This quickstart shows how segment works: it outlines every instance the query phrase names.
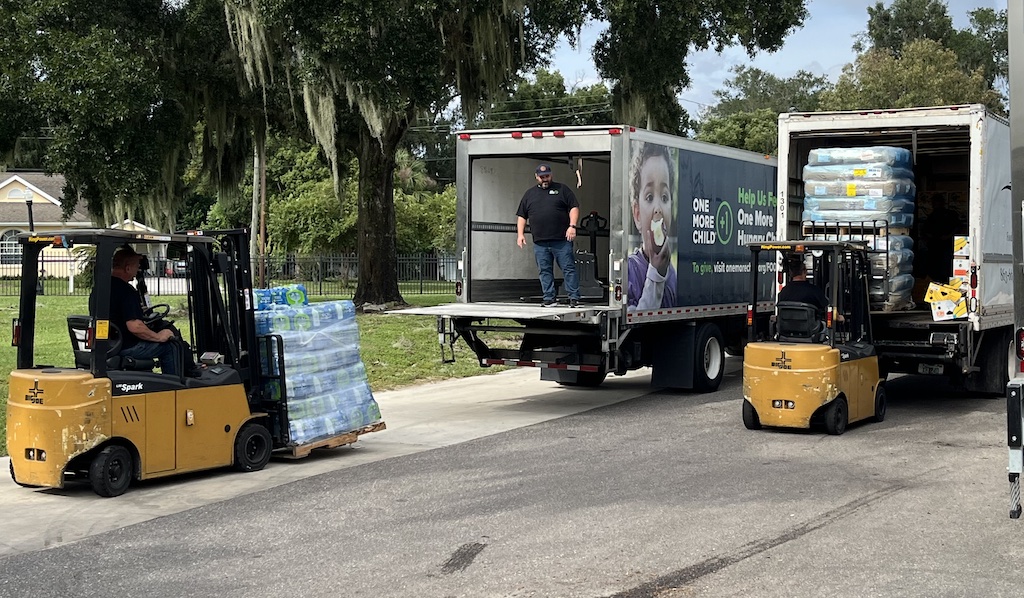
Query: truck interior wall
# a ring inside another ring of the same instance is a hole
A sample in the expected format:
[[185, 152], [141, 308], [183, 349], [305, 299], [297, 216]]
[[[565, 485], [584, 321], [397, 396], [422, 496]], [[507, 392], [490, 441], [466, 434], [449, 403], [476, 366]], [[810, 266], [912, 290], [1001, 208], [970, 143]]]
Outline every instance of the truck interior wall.
[[[610, 161], [606, 155], [573, 156], [582, 160], [581, 187], [576, 187], [577, 176], [570, 166], [570, 155], [514, 157], [478, 157], [471, 160], [470, 199], [469, 215], [470, 225], [470, 259], [471, 285], [468, 290], [470, 301], [518, 302], [523, 297], [540, 296], [540, 289], [530, 233], [526, 234], [528, 246], [520, 250], [516, 242], [516, 213], [522, 196], [529, 187], [536, 184], [535, 169], [540, 162], [551, 165], [554, 180], [572, 188], [579, 202], [581, 220], [594, 211], [610, 223]], [[609, 238], [606, 230], [597, 240], [597, 267], [601, 279], [606, 279], [608, 271]], [[579, 230], [575, 243], [575, 249], [590, 251], [592, 242], [584, 230]], [[561, 285], [562, 275], [556, 265], [555, 273], [557, 284]]]
[[[929, 242], [935, 245], [936, 241], [928, 238], [928, 219], [939, 200], [946, 201], [946, 207], [954, 212], [960, 222], [957, 234], [968, 235], [970, 184], [970, 131], [965, 127], [940, 127], [932, 129], [916, 131], [916, 153], [914, 134], [909, 130], [882, 131], [846, 136], [835, 132], [791, 139], [787, 193], [788, 238], [798, 238], [802, 231], [801, 223], [804, 195], [803, 170], [812, 149], [831, 147], [891, 146], [902, 147], [914, 152], [914, 172], [916, 191], [914, 220], [908, 231], [915, 243], [914, 271], [915, 285], [913, 296], [917, 309], [929, 309], [923, 299], [929, 281], [938, 278], [948, 279], [952, 270], [952, 264], [929, 263], [929, 259], [939, 256], [940, 252], [929, 247]], [[935, 269], [947, 266], [948, 270], [944, 275]]]

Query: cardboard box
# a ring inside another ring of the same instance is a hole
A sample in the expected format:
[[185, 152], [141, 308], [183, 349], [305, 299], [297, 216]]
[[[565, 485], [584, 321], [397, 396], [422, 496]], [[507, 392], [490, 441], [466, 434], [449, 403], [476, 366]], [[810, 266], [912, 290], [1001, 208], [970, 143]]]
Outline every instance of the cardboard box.
[[943, 321], [966, 317], [967, 313], [966, 301], [962, 298], [958, 301], [942, 300], [931, 303], [931, 308], [933, 321]]
[[950, 301], [955, 303], [961, 300], [963, 295], [957, 288], [932, 282], [929, 286], [924, 298], [925, 302], [933, 304], [943, 301]]
[[953, 255], [956, 257], [969, 257], [971, 248], [970, 236], [953, 236]]
[[[953, 277], [969, 281], [971, 261], [965, 258], [953, 258]], [[950, 286], [960, 286], [959, 284], [955, 285], [951, 284]]]

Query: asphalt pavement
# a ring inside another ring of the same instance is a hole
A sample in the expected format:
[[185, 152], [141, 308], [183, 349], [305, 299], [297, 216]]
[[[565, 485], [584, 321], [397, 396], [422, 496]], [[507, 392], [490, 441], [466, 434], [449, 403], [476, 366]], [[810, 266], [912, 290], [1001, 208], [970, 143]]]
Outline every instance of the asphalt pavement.
[[[306, 461], [277, 463], [257, 474], [208, 474], [135, 487], [118, 499], [97, 499], [87, 489], [33, 492], [0, 485], [5, 543], [11, 523], [34, 517], [37, 534], [53, 536], [50, 549], [35, 550], [23, 531], [0, 560], [0, 596], [334, 596], [501, 597], [878, 596], [1020, 596], [1023, 522], [1008, 519], [1004, 401], [951, 392], [938, 380], [907, 376], [889, 382], [890, 409], [886, 422], [855, 425], [838, 438], [818, 432], [748, 431], [741, 424], [739, 362], [731, 359], [721, 390], [707, 395], [650, 390], [644, 373], [609, 381], [599, 392], [558, 388], [523, 370], [463, 381], [470, 403], [455, 402], [446, 383], [406, 391], [419, 396], [404, 425], [394, 404], [395, 426], [348, 448]], [[55, 538], [75, 521], [84, 529], [74, 538]], [[15, 513], [8, 508], [15, 494], [28, 503]], [[381, 410], [391, 426], [386, 393], [380, 393]], [[123, 514], [131, 525], [111, 526], [109, 519]], [[94, 518], [109, 531], [85, 530]], [[64, 524], [45, 527], [51, 516]], [[473, 429], [454, 439], [456, 429]]]

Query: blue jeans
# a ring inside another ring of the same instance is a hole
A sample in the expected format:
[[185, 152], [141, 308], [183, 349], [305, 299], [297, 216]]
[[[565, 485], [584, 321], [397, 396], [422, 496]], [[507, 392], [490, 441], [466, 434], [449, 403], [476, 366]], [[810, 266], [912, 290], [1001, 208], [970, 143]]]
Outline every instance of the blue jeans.
[[137, 359], [159, 359], [162, 374], [177, 375], [180, 370], [177, 363], [179, 358], [176, 344], [174, 340], [162, 343], [146, 341], [139, 341], [134, 345], [126, 349], [122, 349], [119, 353], [122, 356], [131, 357]]
[[566, 290], [570, 299], [579, 300], [579, 284], [576, 270], [572, 243], [566, 240], [559, 241], [535, 241], [533, 246], [538, 267], [544, 301], [550, 301], [556, 299], [556, 291], [553, 273], [553, 263], [557, 261], [558, 265], [564, 276]]

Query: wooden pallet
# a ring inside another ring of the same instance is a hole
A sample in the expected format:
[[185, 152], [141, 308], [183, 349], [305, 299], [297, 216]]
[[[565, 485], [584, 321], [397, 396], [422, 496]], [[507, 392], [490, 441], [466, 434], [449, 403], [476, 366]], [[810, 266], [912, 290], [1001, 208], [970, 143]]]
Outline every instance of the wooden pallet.
[[385, 422], [382, 421], [356, 430], [310, 443], [294, 445], [289, 446], [274, 453], [278, 457], [289, 459], [299, 459], [307, 457], [313, 450], [320, 449], [330, 449], [355, 443], [361, 435], [386, 429]]

